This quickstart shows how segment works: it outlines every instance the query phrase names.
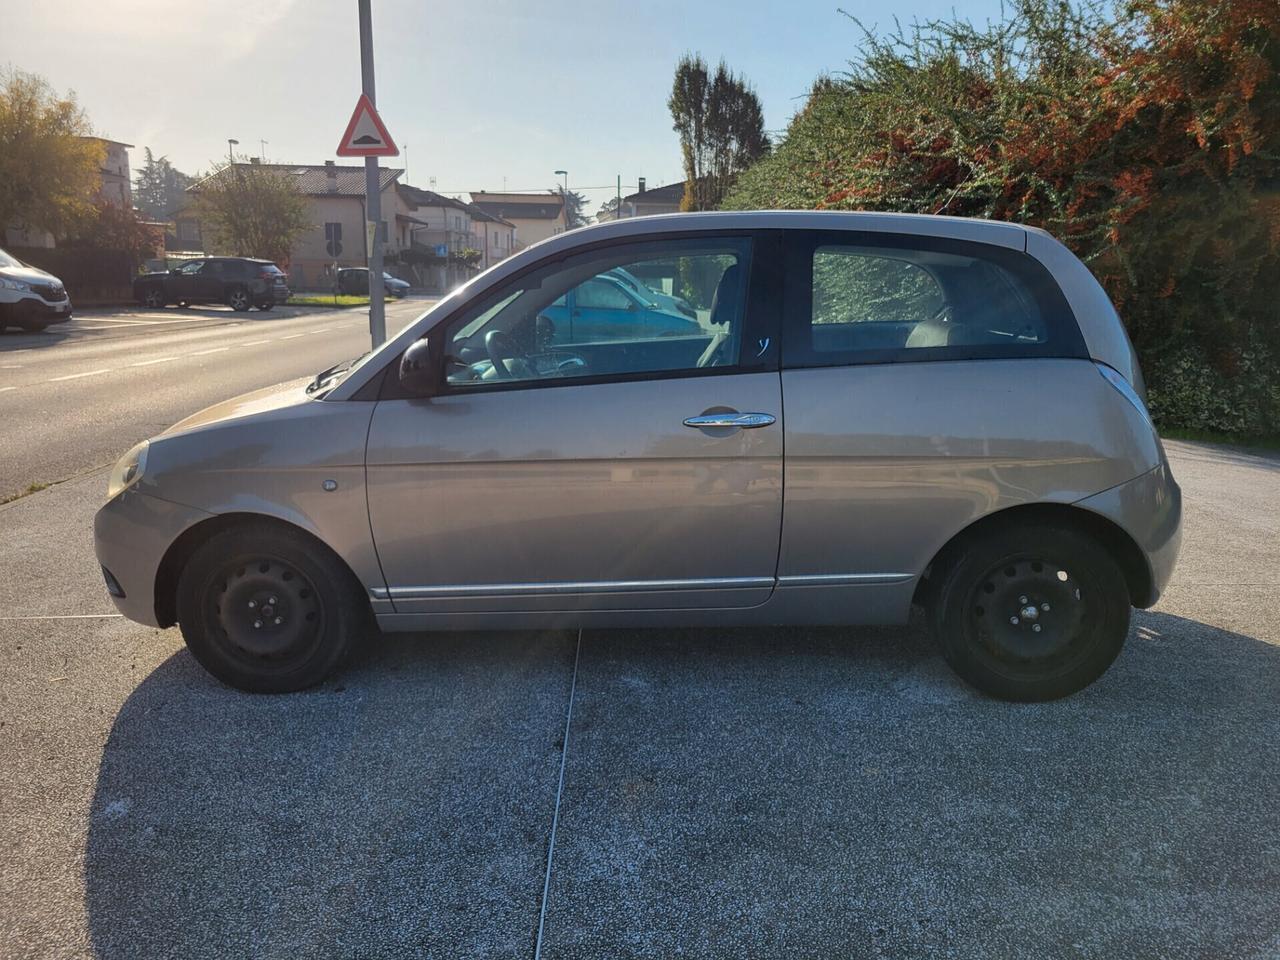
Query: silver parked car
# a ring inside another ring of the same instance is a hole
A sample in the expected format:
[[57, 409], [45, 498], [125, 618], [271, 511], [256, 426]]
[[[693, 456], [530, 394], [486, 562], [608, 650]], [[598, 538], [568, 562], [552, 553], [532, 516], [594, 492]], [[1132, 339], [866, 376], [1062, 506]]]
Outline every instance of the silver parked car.
[[[248, 691], [293, 691], [324, 679], [373, 623], [388, 631], [636, 625], [902, 624], [919, 604], [946, 660], [974, 686], [1000, 698], [1041, 701], [1075, 692], [1101, 675], [1121, 650], [1132, 608], [1152, 605], [1169, 579], [1180, 541], [1180, 494], [1147, 411], [1139, 365], [1112, 305], [1087, 269], [1048, 233], [1015, 225], [935, 216], [756, 211], [627, 219], [556, 236], [500, 263], [437, 305], [378, 350], [351, 363], [212, 407], [131, 450], [116, 466], [96, 525], [97, 554], [118, 609], [145, 625], [179, 625], [193, 655], [220, 680]], [[580, 336], [559, 331], [547, 307], [618, 268], [696, 308], [697, 330], [653, 333], [620, 298], [609, 323], [591, 323]]]

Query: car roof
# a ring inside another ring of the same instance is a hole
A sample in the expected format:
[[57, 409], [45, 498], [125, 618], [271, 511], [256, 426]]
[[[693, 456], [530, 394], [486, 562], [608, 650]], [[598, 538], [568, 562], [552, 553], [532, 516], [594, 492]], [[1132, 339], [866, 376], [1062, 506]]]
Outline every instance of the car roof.
[[1026, 250], [1028, 227], [1008, 222], [940, 215], [850, 211], [768, 210], [753, 211], [678, 213], [624, 218], [560, 233], [531, 247], [570, 248], [585, 243], [635, 236], [713, 230], [751, 230], [768, 229], [858, 231], [949, 238], [994, 244], [1018, 250]]

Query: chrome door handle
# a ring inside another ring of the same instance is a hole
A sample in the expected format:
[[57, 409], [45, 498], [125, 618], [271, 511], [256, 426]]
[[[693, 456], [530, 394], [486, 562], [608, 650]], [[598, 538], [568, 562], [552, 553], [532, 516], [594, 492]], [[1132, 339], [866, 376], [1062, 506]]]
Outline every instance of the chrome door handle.
[[758, 428], [773, 425], [776, 421], [776, 417], [766, 413], [750, 412], [744, 413], [729, 412], [697, 416], [686, 418], [683, 422], [685, 426], [694, 428], [735, 427], [746, 429]]

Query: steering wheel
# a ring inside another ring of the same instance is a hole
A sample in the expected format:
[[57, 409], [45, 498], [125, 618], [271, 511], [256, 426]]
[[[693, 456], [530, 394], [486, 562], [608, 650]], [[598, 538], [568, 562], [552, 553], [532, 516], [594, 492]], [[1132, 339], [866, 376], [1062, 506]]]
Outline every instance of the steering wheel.
[[487, 333], [484, 340], [485, 347], [494, 368], [496, 374], [499, 379], [515, 379], [515, 374], [508, 364], [507, 359], [526, 358], [526, 354], [519, 348], [515, 340], [503, 331], [495, 329]]

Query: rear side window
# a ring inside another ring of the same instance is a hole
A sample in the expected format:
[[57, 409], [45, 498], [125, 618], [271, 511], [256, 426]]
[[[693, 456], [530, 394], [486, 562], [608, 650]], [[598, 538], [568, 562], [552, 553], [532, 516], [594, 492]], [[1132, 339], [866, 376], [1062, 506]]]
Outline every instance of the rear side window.
[[784, 363], [792, 366], [1031, 356], [1084, 356], [1084, 346], [1070, 310], [1052, 278], [1035, 260], [1020, 252], [983, 244], [932, 238], [838, 235], [808, 236], [793, 249], [792, 278], [804, 278], [796, 295], [789, 297], [791, 308], [784, 337]]

